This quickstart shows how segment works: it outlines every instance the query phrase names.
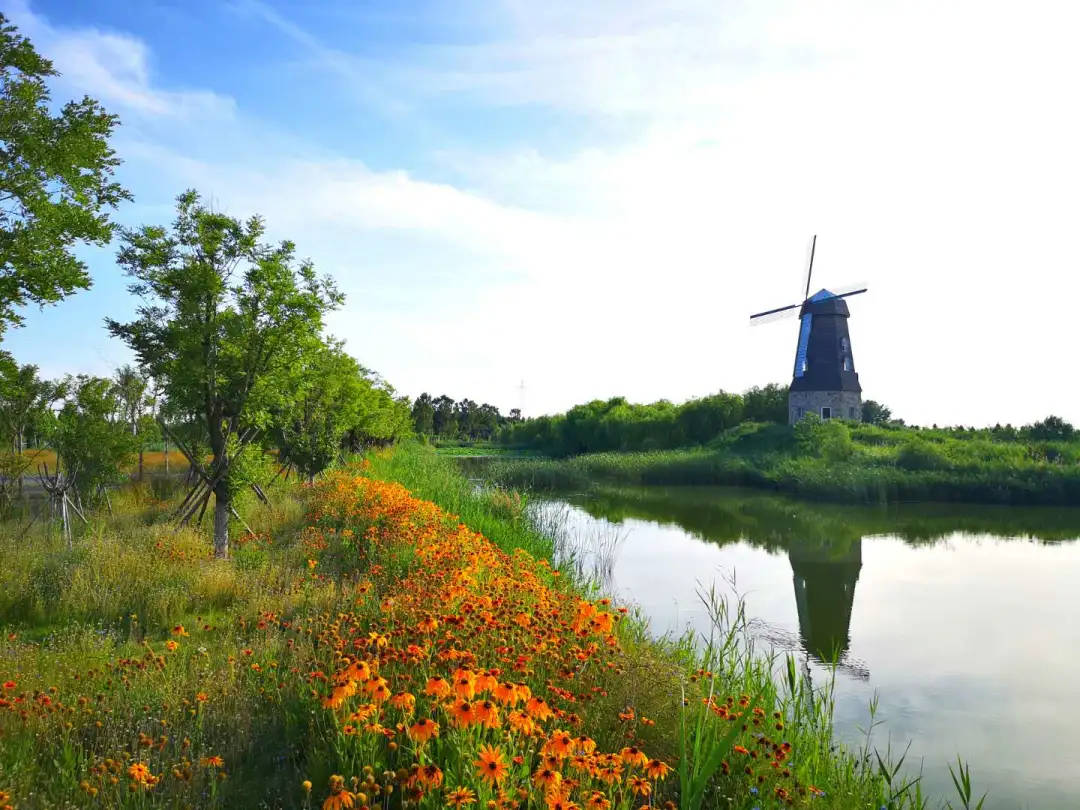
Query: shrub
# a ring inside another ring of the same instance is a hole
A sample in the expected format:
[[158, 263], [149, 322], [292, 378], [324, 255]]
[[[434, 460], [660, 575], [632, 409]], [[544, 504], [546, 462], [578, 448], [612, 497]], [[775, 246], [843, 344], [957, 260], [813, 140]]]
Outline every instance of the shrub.
[[897, 466], [906, 470], [936, 470], [945, 469], [950, 466], [948, 459], [942, 449], [928, 441], [913, 436], [903, 444], [897, 454], [896, 461]]

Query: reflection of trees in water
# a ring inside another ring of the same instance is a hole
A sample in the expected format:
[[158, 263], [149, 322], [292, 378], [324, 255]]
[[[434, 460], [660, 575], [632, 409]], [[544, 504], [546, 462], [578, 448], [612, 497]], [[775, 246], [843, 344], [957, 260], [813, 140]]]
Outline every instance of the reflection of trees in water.
[[1080, 538], [1080, 508], [1018, 507], [937, 503], [899, 504], [868, 506], [804, 501], [765, 491], [716, 487], [640, 487], [636, 488], [600, 488], [583, 495], [572, 495], [566, 499], [593, 515], [616, 523], [628, 518], [639, 518], [667, 525], [676, 525], [702, 540], [723, 544], [741, 541], [773, 551], [787, 550], [792, 545], [822, 546], [838, 550], [870, 535], [894, 535], [910, 545], [932, 544], [953, 533], [981, 534], [1054, 542]]
[[567, 499], [601, 521], [603, 537], [577, 539], [573, 553], [596, 567], [583, 569], [609, 594], [613, 590], [612, 569], [619, 544], [618, 524], [631, 517], [666, 525], [675, 525], [699, 539], [723, 545], [740, 541], [776, 553], [786, 551], [791, 565], [800, 639], [795, 640], [778, 628], [764, 628], [754, 634], [785, 649], [800, 648], [823, 664], [835, 662], [840, 669], [859, 679], [869, 678], [869, 669], [850, 654], [850, 627], [855, 591], [862, 565], [862, 538], [873, 535], [891, 535], [913, 546], [932, 544], [953, 533], [985, 534], [1050, 542], [1076, 539], [1080, 534], [1080, 510], [939, 504], [907, 504], [872, 507], [806, 502], [765, 492], [709, 487], [646, 487], [602, 489]]

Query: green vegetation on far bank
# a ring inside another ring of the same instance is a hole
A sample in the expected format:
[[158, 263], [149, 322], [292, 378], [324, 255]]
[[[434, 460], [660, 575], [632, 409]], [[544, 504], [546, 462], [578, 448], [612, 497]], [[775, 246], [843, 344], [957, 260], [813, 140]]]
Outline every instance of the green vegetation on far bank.
[[488, 473], [494, 480], [514, 486], [548, 490], [587, 488], [599, 483], [684, 485], [703, 484], [763, 487], [811, 498], [868, 503], [921, 500], [1009, 504], [1052, 505], [1080, 504], [1080, 443], [1064, 423], [1011, 431], [912, 428], [899, 425], [874, 425], [827, 422], [808, 418], [794, 427], [775, 423], [742, 423], [726, 430], [705, 446], [662, 451], [592, 453], [556, 460], [493, 461]]

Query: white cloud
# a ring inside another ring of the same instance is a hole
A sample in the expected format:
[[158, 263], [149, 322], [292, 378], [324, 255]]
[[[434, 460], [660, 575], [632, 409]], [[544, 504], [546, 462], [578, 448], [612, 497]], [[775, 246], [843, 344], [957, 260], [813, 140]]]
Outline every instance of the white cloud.
[[230, 117], [235, 109], [233, 100], [206, 90], [167, 90], [154, 86], [151, 78], [150, 57], [145, 43], [129, 35], [92, 29], [72, 30], [59, 28], [31, 10], [25, 0], [10, 0], [5, 12], [41, 53], [50, 58], [61, 75], [61, 85], [93, 89], [95, 97], [109, 108], [128, 114], [175, 119], [200, 119]]

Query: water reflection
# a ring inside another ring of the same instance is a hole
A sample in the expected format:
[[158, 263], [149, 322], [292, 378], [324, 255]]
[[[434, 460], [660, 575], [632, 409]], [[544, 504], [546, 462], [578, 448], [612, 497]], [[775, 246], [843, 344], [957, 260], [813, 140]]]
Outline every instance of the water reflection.
[[[750, 630], [765, 646], [805, 656], [815, 678], [823, 674], [823, 662], [838, 658], [836, 725], [841, 741], [861, 745], [869, 701], [877, 694], [883, 727], [874, 733], [874, 745], [913, 743], [908, 761], [930, 793], [945, 797], [952, 789], [946, 765], [959, 751], [975, 768], [979, 789], [992, 793], [986, 808], [1073, 807], [1080, 766], [1075, 759], [1075, 726], [1080, 717], [1080, 607], [1075, 587], [1080, 570], [1080, 510], [922, 504], [864, 507], [803, 502], [763, 492], [718, 488], [645, 488], [605, 489], [561, 496], [541, 507], [553, 515], [562, 512], [566, 533], [618, 538], [600, 577], [607, 592], [639, 606], [656, 632], [709, 631], [709, 616], [697, 601], [698, 590], [737, 574], [734, 591], [746, 597]], [[604, 556], [604, 543], [592, 541], [590, 561]]]
[[850, 638], [849, 631], [855, 590], [862, 564], [862, 544], [860, 538], [838, 554], [829, 549], [796, 544], [787, 552], [793, 573], [793, 580], [800, 631], [804, 649], [821, 661], [836, 661], [860, 677], [869, 678], [869, 673], [865, 668], [851, 664], [847, 660]]

